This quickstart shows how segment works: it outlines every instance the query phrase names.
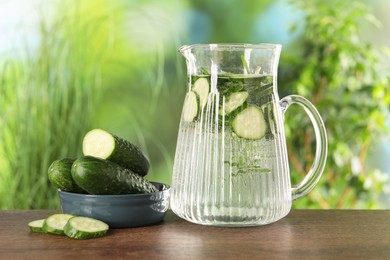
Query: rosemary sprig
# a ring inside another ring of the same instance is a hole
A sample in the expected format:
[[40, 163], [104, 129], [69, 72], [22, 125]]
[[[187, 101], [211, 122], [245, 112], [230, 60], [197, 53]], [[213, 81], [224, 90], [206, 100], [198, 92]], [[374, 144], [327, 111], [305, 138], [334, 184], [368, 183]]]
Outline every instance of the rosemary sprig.
[[244, 55], [241, 55], [241, 60], [244, 67], [247, 73], [247, 74], [251, 74], [249, 67], [246, 60], [245, 59]]

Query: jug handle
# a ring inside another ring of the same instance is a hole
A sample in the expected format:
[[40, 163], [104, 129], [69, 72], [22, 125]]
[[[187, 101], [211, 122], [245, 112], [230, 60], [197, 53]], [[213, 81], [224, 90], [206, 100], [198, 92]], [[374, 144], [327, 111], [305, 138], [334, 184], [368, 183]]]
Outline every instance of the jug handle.
[[309, 117], [311, 121], [313, 126], [316, 139], [316, 148], [314, 160], [312, 165], [309, 171], [302, 181], [297, 184], [292, 186], [292, 199], [293, 201], [305, 195], [312, 190], [319, 180], [325, 167], [328, 149], [326, 132], [324, 123], [319, 113], [312, 103], [305, 98], [301, 96], [297, 95], [290, 95], [281, 99], [279, 103], [282, 111], [284, 115], [287, 110], [292, 104], [296, 104], [301, 106], [305, 111]]

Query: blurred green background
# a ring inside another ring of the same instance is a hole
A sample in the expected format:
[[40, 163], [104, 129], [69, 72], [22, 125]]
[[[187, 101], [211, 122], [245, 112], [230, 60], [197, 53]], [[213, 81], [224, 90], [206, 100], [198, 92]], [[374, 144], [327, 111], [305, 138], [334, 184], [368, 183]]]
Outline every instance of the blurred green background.
[[[329, 146], [328, 163], [320, 183], [310, 194], [294, 203], [294, 208], [389, 208], [390, 179], [389, 108], [390, 99], [389, 68], [389, 48], [390, 5], [386, 0], [364, 1], [269, 1], [147, 0], [67, 0], [63, 1], [18, 0], [14, 1], [0, 1], [0, 110], [0, 209], [23, 209], [60, 208], [56, 190], [47, 180], [47, 169], [52, 161], [59, 158], [80, 156], [82, 136], [91, 128], [103, 128], [136, 143], [148, 154], [151, 164], [148, 180], [170, 183], [178, 126], [187, 82], [185, 62], [176, 49], [185, 44], [201, 43], [264, 42], [283, 44], [283, 48], [279, 70], [279, 93], [281, 97], [292, 93], [301, 94], [313, 102], [323, 117], [328, 130]], [[286, 114], [286, 130], [293, 183], [297, 183], [310, 167], [315, 144], [311, 126], [302, 111], [293, 109]]]

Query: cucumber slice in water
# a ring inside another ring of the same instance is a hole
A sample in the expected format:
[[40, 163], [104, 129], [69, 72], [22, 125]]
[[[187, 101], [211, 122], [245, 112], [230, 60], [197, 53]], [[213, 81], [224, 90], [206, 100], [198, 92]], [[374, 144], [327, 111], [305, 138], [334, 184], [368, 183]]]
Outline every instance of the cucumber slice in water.
[[240, 137], [248, 139], [252, 139], [255, 140], [260, 139], [265, 136], [267, 127], [262, 110], [256, 106], [252, 105], [246, 108], [237, 114], [235, 118], [233, 119], [232, 124], [233, 131]]
[[56, 214], [52, 215], [45, 219], [44, 223], [43, 224], [43, 230], [48, 233], [56, 234], [60, 235], [64, 235], [64, 227], [68, 221], [69, 219], [73, 217], [73, 215], [69, 214], [59, 213], [61, 214]]
[[199, 99], [198, 95], [194, 92], [193, 91], [189, 91], [186, 96], [183, 109], [183, 114], [182, 116], [184, 121], [187, 122], [192, 122], [197, 116], [199, 108]]
[[44, 232], [43, 227], [43, 226], [45, 219], [38, 219], [40, 220], [35, 220], [28, 223], [28, 226], [32, 232], [40, 232], [38, 233]]
[[109, 228], [107, 224], [99, 220], [93, 219], [92, 218], [76, 216], [69, 219], [64, 228], [64, 232], [68, 237], [78, 239], [87, 239], [99, 237], [105, 235]]
[[198, 94], [199, 98], [200, 109], [204, 108], [204, 107], [207, 103], [208, 96], [210, 88], [208, 81], [206, 78], [198, 78], [194, 83], [191, 90]]
[[240, 92], [235, 92], [228, 96], [225, 100], [225, 106], [223, 111], [222, 107], [220, 110], [220, 114], [223, 115], [227, 115], [243, 105], [248, 98], [249, 95], [248, 92], [244, 91]]

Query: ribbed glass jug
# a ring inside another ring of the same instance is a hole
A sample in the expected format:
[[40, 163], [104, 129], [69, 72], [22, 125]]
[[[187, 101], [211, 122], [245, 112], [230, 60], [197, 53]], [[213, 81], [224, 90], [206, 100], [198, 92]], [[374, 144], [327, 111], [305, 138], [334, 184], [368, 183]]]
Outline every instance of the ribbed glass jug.
[[[292, 201], [306, 194], [315, 186], [324, 169], [327, 153], [327, 139], [323, 121], [314, 106], [306, 99], [297, 95], [290, 95], [279, 100], [277, 88], [277, 70], [281, 46], [272, 44], [207, 44], [184, 46], [179, 50], [186, 60], [188, 76], [188, 91], [185, 97], [179, 129], [172, 178], [171, 208], [177, 216], [192, 222], [206, 225], [229, 226], [252, 226], [268, 224], [276, 221], [287, 215], [291, 208]], [[291, 185], [287, 152], [284, 130], [284, 114], [290, 105], [295, 103], [303, 107], [312, 122], [316, 139], [316, 149], [314, 162], [306, 177], [295, 186]]]

